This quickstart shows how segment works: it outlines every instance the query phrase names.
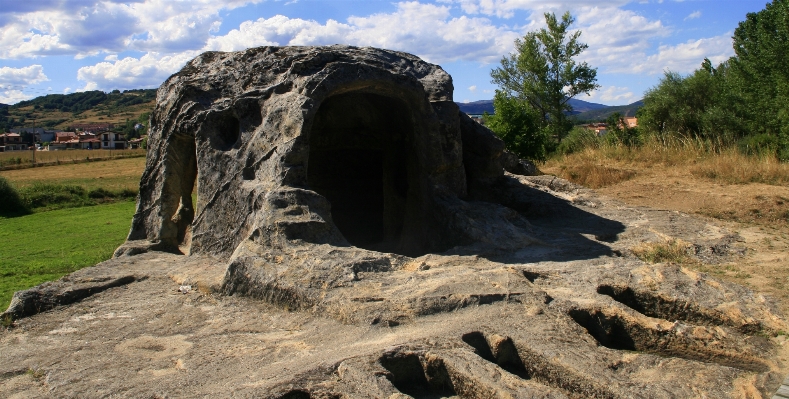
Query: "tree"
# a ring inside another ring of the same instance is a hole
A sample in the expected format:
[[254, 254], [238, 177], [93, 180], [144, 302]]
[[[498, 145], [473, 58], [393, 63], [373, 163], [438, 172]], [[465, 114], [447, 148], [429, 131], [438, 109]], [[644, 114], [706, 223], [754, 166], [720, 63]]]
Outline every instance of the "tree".
[[[516, 51], [501, 59], [501, 66], [491, 72], [492, 82], [498, 85], [497, 96], [523, 104], [532, 110], [539, 120], [539, 133], [532, 133], [548, 137], [554, 136], [560, 141], [572, 129], [572, 123], [566, 116], [572, 109], [568, 101], [577, 95], [589, 92], [599, 87], [596, 83], [596, 69], [590, 67], [586, 62], [578, 63], [573, 59], [589, 47], [578, 40], [582, 32], [578, 31], [568, 35], [568, 29], [574, 21], [570, 13], [566, 12], [559, 21], [554, 14], [544, 13], [547, 27], [535, 32], [531, 32], [515, 42]], [[509, 149], [514, 150], [511, 143], [507, 143]], [[525, 132], [531, 130], [521, 129]]]
[[779, 151], [779, 157], [789, 161], [789, 67], [789, 0], [775, 0], [767, 4], [765, 9], [755, 13], [748, 13], [745, 20], [735, 29], [733, 40], [735, 55], [730, 61], [736, 80], [734, 83], [742, 97], [742, 112], [748, 122], [748, 126], [752, 133], [761, 133], [781, 138], [782, 147]]
[[497, 90], [493, 102], [496, 115], [488, 115], [487, 113], [483, 116], [485, 125], [493, 131], [506, 143], [509, 150], [521, 158], [542, 162], [546, 160], [548, 151], [547, 144], [550, 140], [545, 133], [539, 126], [540, 117], [525, 103], [504, 95], [501, 91]]

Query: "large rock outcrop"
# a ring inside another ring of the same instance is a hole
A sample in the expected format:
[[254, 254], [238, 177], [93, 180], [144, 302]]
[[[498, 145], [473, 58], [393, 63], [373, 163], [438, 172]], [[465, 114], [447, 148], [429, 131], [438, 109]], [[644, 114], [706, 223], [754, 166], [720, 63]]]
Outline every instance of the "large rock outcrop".
[[240, 52], [202, 54], [161, 85], [151, 121], [148, 158], [129, 238], [111, 260], [16, 295], [2, 321], [16, 327], [0, 335], [0, 394], [11, 397], [60, 396], [334, 398], [460, 397], [465, 398], [605, 398], [764, 397], [777, 390], [788, 371], [787, 322], [767, 297], [675, 264], [646, 264], [635, 256], [634, 247], [687, 242], [688, 257], [705, 266], [742, 257], [736, 234], [706, 221], [672, 212], [630, 207], [553, 176], [524, 177], [503, 172], [530, 168], [503, 152], [503, 145], [490, 131], [461, 114], [452, 100], [452, 80], [441, 68], [404, 53], [333, 45], [329, 47], [263, 47]]
[[[229, 258], [235, 253], [288, 246], [296, 242], [358, 247], [411, 255], [444, 250], [476, 241], [481, 233], [454, 212], [461, 202], [504, 174], [499, 158], [504, 148], [501, 141], [459, 111], [452, 99], [452, 78], [441, 68], [404, 53], [368, 48], [334, 46], [326, 47], [262, 47], [234, 53], [207, 52], [196, 58], [161, 86], [151, 119], [150, 150], [129, 240], [144, 240], [160, 248]], [[120, 251], [134, 251], [132, 244]]]

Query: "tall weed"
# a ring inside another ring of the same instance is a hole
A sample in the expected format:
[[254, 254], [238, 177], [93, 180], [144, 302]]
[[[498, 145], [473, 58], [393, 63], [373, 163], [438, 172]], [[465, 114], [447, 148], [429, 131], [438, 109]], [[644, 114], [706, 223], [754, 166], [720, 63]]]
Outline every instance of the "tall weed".
[[789, 184], [789, 164], [780, 162], [774, 154], [748, 155], [738, 150], [736, 143], [730, 143], [720, 139], [706, 139], [675, 135], [649, 135], [642, 138], [642, 144], [638, 146], [629, 146], [598, 140], [574, 152], [554, 156], [545, 164], [546, 168], [557, 167], [560, 171], [560, 176], [576, 183], [595, 188], [605, 187], [632, 178], [635, 174], [634, 170], [657, 167], [685, 166], [694, 176], [730, 184], [762, 183], [776, 185]]

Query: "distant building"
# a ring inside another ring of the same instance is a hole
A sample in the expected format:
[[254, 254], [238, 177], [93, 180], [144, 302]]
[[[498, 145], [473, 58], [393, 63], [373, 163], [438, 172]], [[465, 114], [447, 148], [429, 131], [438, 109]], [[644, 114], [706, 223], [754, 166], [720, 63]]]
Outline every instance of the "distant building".
[[110, 132], [100, 133], [101, 145], [101, 149], [123, 149], [127, 148], [127, 142], [121, 133]]
[[4, 134], [0, 134], [0, 152], [28, 150], [28, 144], [23, 142], [20, 133], [6, 133]]
[[592, 123], [588, 124], [584, 124], [580, 126], [583, 128], [594, 132], [596, 136], [601, 137], [599, 136], [604, 136], [607, 132], [607, 124], [605, 123]]
[[624, 117], [623, 119], [628, 128], [633, 128], [638, 126], [637, 119], [636, 117]]
[[146, 136], [128, 140], [129, 148], [133, 149], [142, 148], [142, 143], [144, 139]]

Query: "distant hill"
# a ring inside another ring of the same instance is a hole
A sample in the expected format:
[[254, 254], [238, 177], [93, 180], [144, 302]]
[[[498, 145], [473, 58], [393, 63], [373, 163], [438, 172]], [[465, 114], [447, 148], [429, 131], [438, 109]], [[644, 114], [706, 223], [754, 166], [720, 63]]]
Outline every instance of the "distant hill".
[[[481, 100], [467, 103], [457, 103], [461, 111], [462, 111], [468, 114], [481, 114], [485, 112], [494, 113], [493, 100]], [[579, 114], [581, 113], [609, 108], [609, 106], [576, 99], [570, 99], [569, 103], [573, 108], [572, 114]]]
[[[576, 99], [570, 99], [570, 104], [573, 108], [572, 114], [579, 122], [605, 121], [612, 113], [618, 112], [624, 116], [635, 116], [636, 111], [644, 105], [642, 100], [626, 105], [616, 106], [608, 106]], [[467, 103], [457, 103], [461, 111], [470, 114], [482, 114], [486, 112], [494, 114], [493, 100], [481, 100]]]
[[640, 100], [630, 104], [619, 106], [609, 106], [601, 109], [591, 110], [574, 115], [577, 120], [583, 122], [591, 122], [604, 121], [611, 115], [616, 112], [618, 112], [623, 116], [635, 116], [637, 111], [643, 106], [643, 101]]
[[153, 109], [156, 95], [156, 89], [136, 89], [121, 92], [117, 90], [107, 93], [100, 91], [90, 91], [67, 94], [51, 94], [20, 102], [11, 106], [0, 107], [0, 132], [8, 129], [26, 127], [42, 127], [48, 129], [64, 129], [73, 124], [84, 123], [101, 123], [124, 124], [127, 120], [134, 121]]

